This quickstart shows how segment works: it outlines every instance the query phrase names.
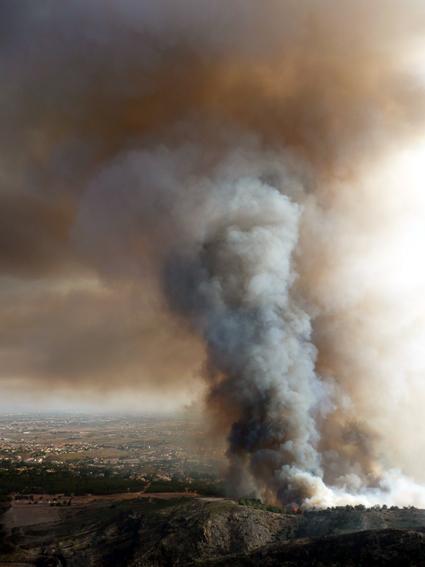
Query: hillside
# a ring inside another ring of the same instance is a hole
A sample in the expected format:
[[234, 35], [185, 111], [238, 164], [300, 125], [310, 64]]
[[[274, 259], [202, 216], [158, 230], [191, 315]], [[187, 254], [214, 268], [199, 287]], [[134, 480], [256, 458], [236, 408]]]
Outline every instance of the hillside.
[[295, 514], [275, 513], [223, 499], [181, 498], [177, 499], [143, 498], [112, 503], [97, 500], [84, 507], [61, 509], [57, 521], [16, 527], [9, 534], [15, 548], [0, 556], [0, 561], [43, 567], [59, 566], [80, 567], [116, 567], [207, 566], [296, 565], [347, 566], [400, 565], [425, 565], [425, 511], [413, 509], [372, 510], [344, 508]]

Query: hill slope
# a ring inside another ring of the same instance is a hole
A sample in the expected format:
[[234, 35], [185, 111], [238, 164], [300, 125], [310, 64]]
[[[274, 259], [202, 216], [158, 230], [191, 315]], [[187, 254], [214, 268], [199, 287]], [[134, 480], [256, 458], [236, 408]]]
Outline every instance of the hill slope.
[[16, 548], [2, 555], [0, 560], [41, 567], [145, 567], [206, 565], [211, 566], [244, 565], [321, 566], [425, 565], [425, 511], [416, 509], [368, 510], [339, 508], [334, 510], [314, 511], [298, 515], [275, 513], [238, 504], [230, 500], [191, 498], [165, 500], [145, 499], [113, 503], [95, 502], [83, 508], [60, 509], [60, 521], [16, 528], [9, 534]]

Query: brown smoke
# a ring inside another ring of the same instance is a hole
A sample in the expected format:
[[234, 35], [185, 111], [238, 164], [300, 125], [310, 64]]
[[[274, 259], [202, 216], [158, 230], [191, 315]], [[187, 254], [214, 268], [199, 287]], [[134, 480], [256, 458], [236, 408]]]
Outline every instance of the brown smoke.
[[[207, 404], [229, 442], [230, 476], [243, 491], [254, 490], [268, 499], [333, 501], [325, 489], [330, 485], [339, 499], [353, 493], [373, 500], [387, 468], [407, 463], [407, 449], [397, 449], [391, 460], [386, 428], [396, 417], [396, 394], [379, 397], [383, 391], [403, 390], [388, 360], [396, 361], [415, 390], [418, 371], [406, 365], [413, 323], [404, 322], [405, 335], [382, 330], [408, 311], [407, 300], [386, 319], [396, 293], [383, 295], [373, 266], [381, 265], [391, 281], [392, 266], [378, 260], [384, 239], [398, 222], [400, 205], [393, 180], [387, 182], [375, 172], [381, 164], [421, 136], [425, 115], [422, 81], [407, 64], [423, 30], [425, 11], [418, 0], [380, 0], [376, 2], [253, 1], [127, 0], [120, 2], [89, 0], [62, 4], [49, 0], [16, 3], [11, 0], [1, 4], [0, 21], [3, 28], [0, 56], [2, 65], [0, 224], [0, 312], [5, 323], [1, 333], [2, 376], [42, 389], [75, 387], [97, 393], [126, 387], [189, 400], [199, 373], [208, 387]], [[400, 427], [395, 445], [403, 447], [414, 426]], [[404, 395], [404, 408], [409, 408], [410, 394]]]

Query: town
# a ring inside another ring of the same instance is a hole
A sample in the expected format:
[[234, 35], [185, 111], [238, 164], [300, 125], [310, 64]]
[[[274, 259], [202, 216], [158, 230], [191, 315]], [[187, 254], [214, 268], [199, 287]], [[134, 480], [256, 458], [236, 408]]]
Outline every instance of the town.
[[218, 489], [223, 465], [223, 450], [209, 439], [207, 431], [196, 418], [186, 416], [168, 417], [61, 415], [26, 415], [11, 414], [0, 416], [0, 469], [1, 491], [6, 492], [46, 492], [57, 493], [108, 492], [132, 490], [154, 491], [193, 490]]

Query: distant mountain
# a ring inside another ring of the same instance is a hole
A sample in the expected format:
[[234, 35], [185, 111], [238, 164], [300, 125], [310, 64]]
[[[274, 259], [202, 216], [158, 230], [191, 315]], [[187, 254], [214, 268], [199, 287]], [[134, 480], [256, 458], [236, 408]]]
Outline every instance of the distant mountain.
[[136, 500], [111, 502], [98, 501], [84, 507], [61, 508], [59, 521], [24, 526], [13, 529], [9, 537], [15, 548], [4, 551], [0, 559], [10, 565], [32, 565], [40, 567], [101, 567], [236, 566], [311, 566], [332, 567], [339, 566], [366, 567], [382, 565], [399, 566], [425, 566], [425, 511], [414, 509], [363, 509], [343, 508], [294, 514], [275, 513], [223, 499], [182, 498], [174, 499], [145, 498]]

